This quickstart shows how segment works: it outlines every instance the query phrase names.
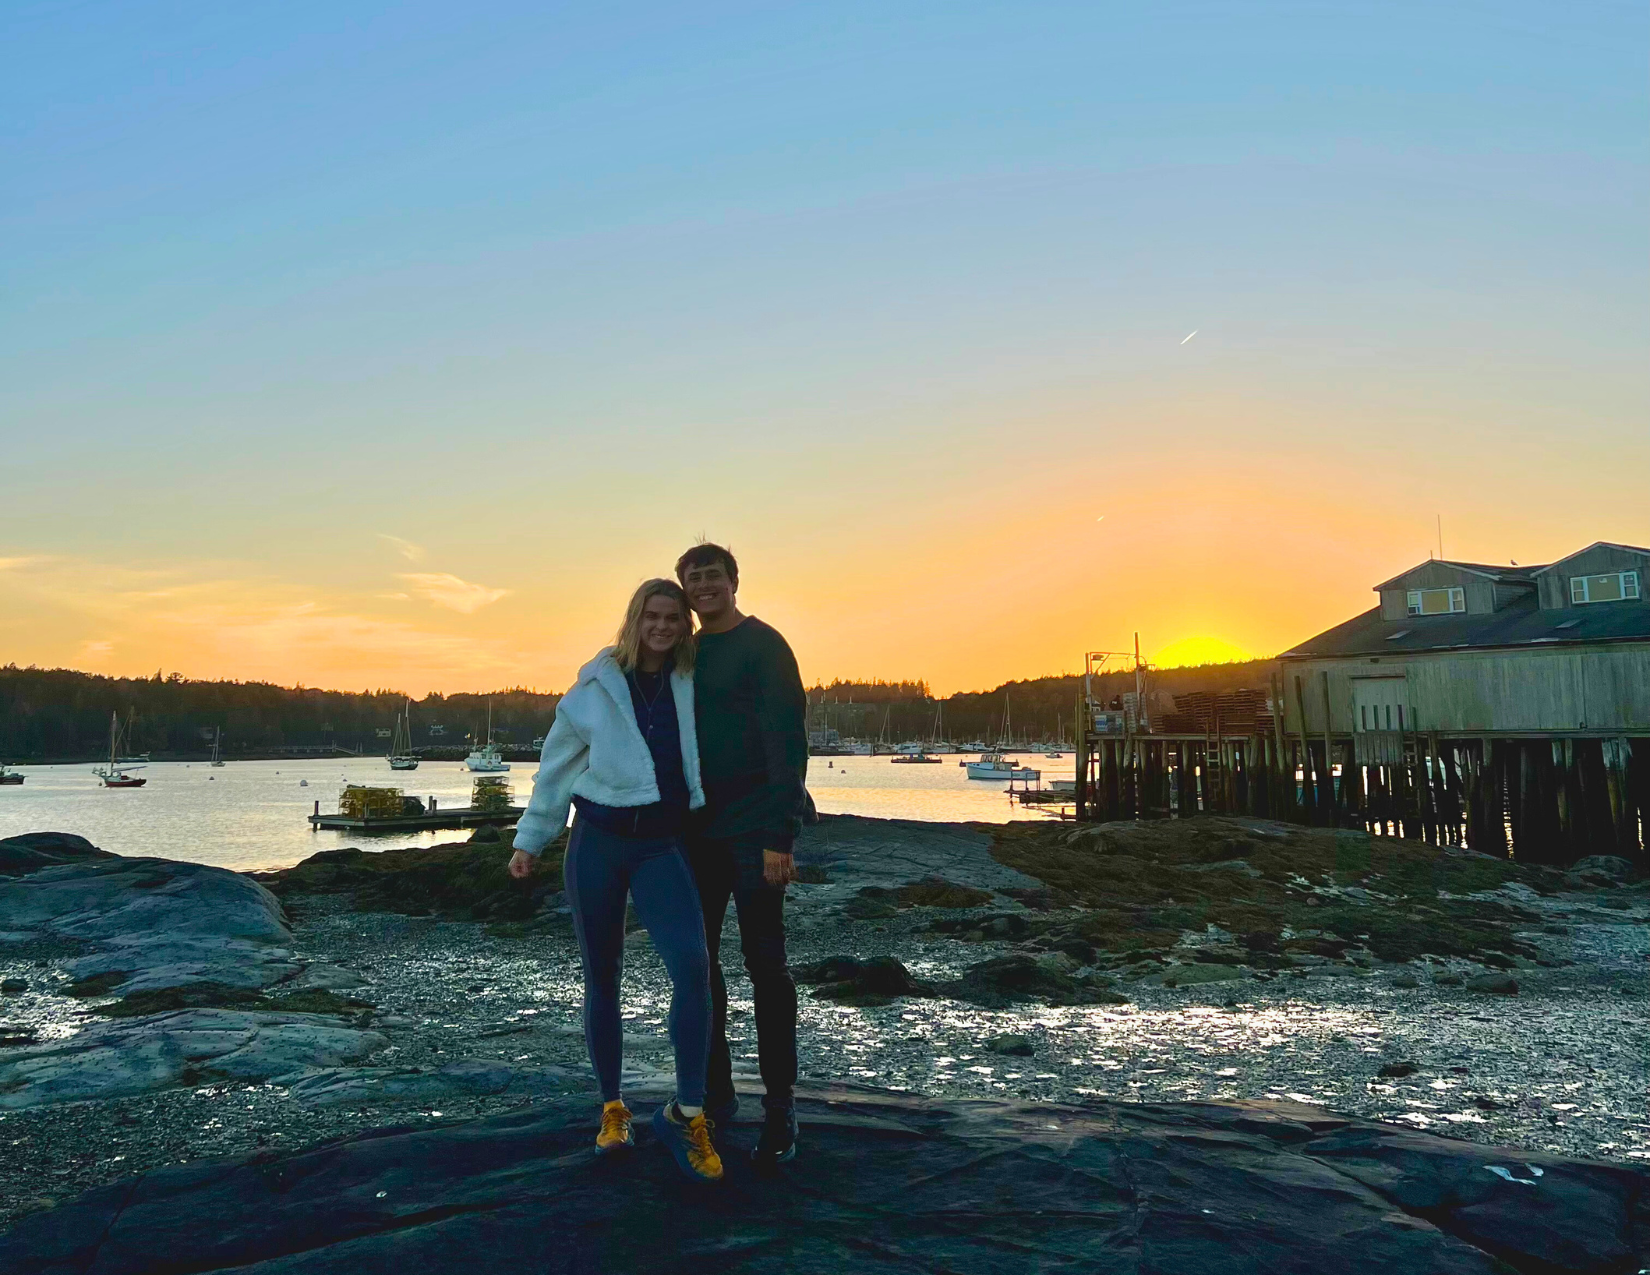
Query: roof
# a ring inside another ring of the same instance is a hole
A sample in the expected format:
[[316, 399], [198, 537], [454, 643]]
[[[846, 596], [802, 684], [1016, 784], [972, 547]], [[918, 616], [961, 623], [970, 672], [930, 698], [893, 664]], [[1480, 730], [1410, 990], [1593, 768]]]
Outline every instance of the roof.
[[1543, 610], [1531, 595], [1491, 613], [1409, 617], [1395, 621], [1383, 619], [1378, 606], [1283, 652], [1280, 658], [1294, 658], [1381, 655], [1460, 649], [1520, 647], [1650, 639], [1650, 601], [1607, 603]]
[[1498, 581], [1502, 580], [1529, 583], [1533, 575], [1546, 567], [1529, 567], [1493, 565], [1441, 559], [1430, 559], [1425, 562], [1418, 563], [1386, 581], [1373, 587], [1378, 591], [1395, 588], [1414, 572], [1428, 566], [1442, 566], [1454, 568]]
[[1599, 548], [1607, 548], [1650, 557], [1650, 550], [1642, 547], [1603, 541], [1599, 541], [1545, 566], [1532, 569], [1530, 575], [1540, 574], [1557, 568], [1569, 562], [1575, 558]]

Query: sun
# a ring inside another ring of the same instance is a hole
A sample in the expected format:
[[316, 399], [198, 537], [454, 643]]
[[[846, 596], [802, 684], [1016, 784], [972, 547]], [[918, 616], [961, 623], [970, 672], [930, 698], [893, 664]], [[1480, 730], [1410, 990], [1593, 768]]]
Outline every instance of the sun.
[[1254, 653], [1224, 639], [1207, 635], [1195, 635], [1180, 639], [1158, 649], [1152, 657], [1152, 662], [1161, 668], [1247, 661], [1257, 658]]

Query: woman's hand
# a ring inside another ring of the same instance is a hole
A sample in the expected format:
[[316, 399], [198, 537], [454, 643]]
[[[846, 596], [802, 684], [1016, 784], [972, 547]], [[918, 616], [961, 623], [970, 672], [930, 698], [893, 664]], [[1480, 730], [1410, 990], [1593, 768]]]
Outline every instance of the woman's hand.
[[797, 879], [794, 855], [770, 850], [763, 850], [763, 872], [765, 882], [771, 886], [782, 888], [787, 884]]
[[533, 871], [536, 864], [536, 858], [517, 848], [508, 863], [509, 874], [516, 879], [526, 879]]

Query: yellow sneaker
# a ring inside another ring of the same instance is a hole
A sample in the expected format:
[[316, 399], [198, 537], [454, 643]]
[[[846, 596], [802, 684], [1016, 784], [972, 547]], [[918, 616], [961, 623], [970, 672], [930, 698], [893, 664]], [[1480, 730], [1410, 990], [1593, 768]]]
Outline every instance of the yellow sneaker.
[[711, 1139], [713, 1124], [702, 1113], [689, 1119], [681, 1116], [674, 1101], [655, 1110], [652, 1121], [655, 1132], [661, 1141], [671, 1152], [681, 1170], [691, 1179], [708, 1182], [722, 1180], [723, 1165]]
[[632, 1147], [634, 1143], [632, 1128], [632, 1114], [622, 1101], [616, 1100], [604, 1104], [601, 1123], [596, 1139], [595, 1148], [597, 1154], [604, 1154]]

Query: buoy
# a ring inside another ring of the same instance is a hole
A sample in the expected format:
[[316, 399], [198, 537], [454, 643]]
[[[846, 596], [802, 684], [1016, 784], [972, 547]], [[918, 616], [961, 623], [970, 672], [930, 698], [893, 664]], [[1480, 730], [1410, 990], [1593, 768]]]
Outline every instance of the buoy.
[[307, 779], [303, 779], [305, 780], [300, 780], [300, 786], [307, 787], [308, 785]]

